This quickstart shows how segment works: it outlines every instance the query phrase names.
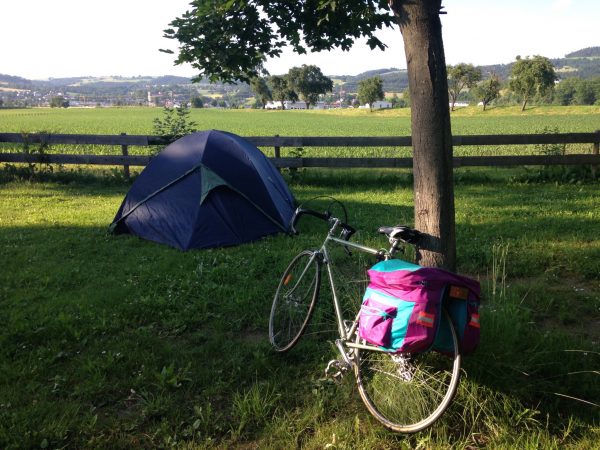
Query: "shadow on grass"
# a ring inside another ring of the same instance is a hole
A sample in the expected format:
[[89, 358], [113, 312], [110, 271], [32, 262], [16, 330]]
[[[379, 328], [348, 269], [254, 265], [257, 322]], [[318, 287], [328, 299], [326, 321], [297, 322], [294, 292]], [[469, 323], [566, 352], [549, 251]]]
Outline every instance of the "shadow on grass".
[[[200, 430], [203, 438], [226, 439], [235, 434], [250, 437], [266, 432], [276, 407], [294, 417], [296, 409], [333, 402], [327, 388], [317, 384], [332, 348], [310, 339], [285, 356], [273, 353], [268, 343], [267, 324], [272, 298], [278, 279], [291, 257], [303, 248], [315, 246], [327, 229], [317, 220], [304, 222], [299, 237], [274, 236], [238, 247], [182, 252], [126, 235], [108, 236], [105, 227], [17, 226], [0, 228], [0, 257], [8, 269], [0, 272], [0, 317], [8, 318], [0, 333], [0, 447], [37, 447], [44, 441], [53, 446], [156, 446], [168, 438], [193, 439]], [[545, 420], [558, 431], [571, 416], [592, 425], [598, 410], [560, 395], [592, 400], [600, 397], [592, 372], [597, 366], [597, 344], [586, 343], [562, 330], [544, 328], [539, 322], [540, 303], [553, 310], [547, 294], [549, 281], [544, 278], [549, 266], [565, 252], [564, 248], [589, 233], [596, 223], [594, 219], [530, 216], [524, 232], [522, 223], [485, 214], [497, 207], [494, 190], [474, 197], [481, 220], [458, 220], [459, 254], [471, 273], [485, 276], [491, 263], [491, 246], [501, 238], [511, 241], [511, 274], [537, 276], [544, 282], [524, 292], [521, 286], [510, 299], [485, 299], [482, 311], [483, 340], [479, 352], [465, 361], [467, 382], [489, 390], [468, 394], [484, 405], [490, 392], [511, 396], [527, 408], [539, 410], [539, 421]], [[412, 221], [412, 205], [401, 206], [391, 180], [387, 196], [376, 190], [382, 201], [346, 201], [353, 224], [363, 231], [359, 237], [374, 246], [385, 244], [375, 231], [378, 225]], [[259, 422], [245, 420], [244, 405], [252, 398], [245, 395], [259, 384], [259, 399], [277, 398], [263, 403]], [[330, 194], [333, 187], [347, 194], [352, 184], [325, 183], [297, 188], [303, 200], [314, 194]], [[346, 418], [348, 405], [366, 415], [352, 391], [343, 393], [344, 404], [330, 414]], [[579, 258], [597, 256], [598, 246], [576, 250]], [[555, 233], [556, 250], [548, 256], [546, 244]], [[90, 195], [100, 195], [96, 187], [76, 186]], [[326, 424], [329, 410], [316, 423]], [[357, 183], [363, 192], [369, 185]], [[65, 193], [75, 192], [70, 185]]]

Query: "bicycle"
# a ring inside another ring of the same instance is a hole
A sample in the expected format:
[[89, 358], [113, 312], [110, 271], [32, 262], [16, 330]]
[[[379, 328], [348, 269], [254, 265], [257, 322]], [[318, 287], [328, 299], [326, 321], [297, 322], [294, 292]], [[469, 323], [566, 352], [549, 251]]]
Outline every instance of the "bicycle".
[[451, 334], [452, 350], [444, 355], [434, 351], [415, 354], [392, 354], [361, 339], [358, 335], [359, 314], [349, 319], [344, 317], [337, 291], [335, 277], [330, 264], [330, 246], [342, 246], [349, 255], [354, 250], [372, 255], [379, 261], [394, 258], [398, 252], [403, 251], [406, 244], [415, 245], [422, 234], [408, 226], [380, 227], [377, 231], [386, 236], [390, 245], [389, 250], [372, 248], [350, 241], [355, 229], [328, 211], [323, 213], [299, 207], [292, 218], [292, 230], [297, 235], [296, 226], [301, 216], [310, 215], [329, 223], [329, 230], [320, 248], [316, 250], [303, 250], [292, 259], [280, 280], [272, 305], [269, 322], [269, 340], [277, 352], [286, 352], [295, 346], [307, 328], [320, 294], [322, 266], [325, 266], [331, 290], [335, 320], [339, 337], [335, 341], [335, 345], [340, 354], [340, 358], [329, 362], [325, 371], [327, 375], [337, 380], [349, 371], [353, 371], [361, 398], [370, 413], [388, 429], [401, 433], [414, 433], [429, 427], [440, 417], [452, 401], [459, 382], [461, 359], [456, 331], [448, 312], [444, 310], [442, 316]]

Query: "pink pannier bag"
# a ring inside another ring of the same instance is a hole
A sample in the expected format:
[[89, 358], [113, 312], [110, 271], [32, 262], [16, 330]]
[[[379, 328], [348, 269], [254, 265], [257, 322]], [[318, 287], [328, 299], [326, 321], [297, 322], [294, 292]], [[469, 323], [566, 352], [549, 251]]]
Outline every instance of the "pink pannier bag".
[[441, 320], [442, 305], [448, 310], [456, 329], [461, 346], [461, 353], [466, 354], [473, 352], [479, 341], [479, 297], [480, 287], [477, 281], [440, 269], [423, 267], [400, 260], [388, 260], [376, 264], [368, 271], [370, 282], [364, 296], [359, 319], [359, 336], [372, 344], [394, 353], [416, 353], [433, 349], [444, 353], [452, 350], [451, 336], [445, 321]]

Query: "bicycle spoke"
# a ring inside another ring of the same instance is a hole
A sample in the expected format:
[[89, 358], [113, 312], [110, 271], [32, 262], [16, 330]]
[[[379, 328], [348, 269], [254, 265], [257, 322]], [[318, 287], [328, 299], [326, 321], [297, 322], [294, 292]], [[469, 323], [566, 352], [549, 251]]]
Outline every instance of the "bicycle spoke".
[[[355, 371], [361, 396], [370, 412], [381, 422], [392, 430], [402, 432], [416, 432], [432, 424], [448, 406], [455, 392], [460, 372], [460, 358], [454, 328], [452, 328], [454, 347], [453, 358], [434, 352], [429, 352], [408, 357], [361, 349], [357, 353], [357, 363]], [[445, 321], [450, 319], [445, 315]]]

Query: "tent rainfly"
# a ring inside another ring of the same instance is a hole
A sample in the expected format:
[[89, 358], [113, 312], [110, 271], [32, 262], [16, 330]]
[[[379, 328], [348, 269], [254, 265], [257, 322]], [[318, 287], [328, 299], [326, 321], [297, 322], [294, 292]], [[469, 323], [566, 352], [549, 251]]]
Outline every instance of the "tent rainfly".
[[184, 251], [194, 248], [203, 248], [227, 246], [253, 241], [267, 235], [290, 231], [290, 223], [294, 210], [295, 200], [287, 185], [277, 170], [264, 154], [252, 144], [240, 137], [227, 132], [211, 130], [188, 135], [170, 144], [158, 155], [154, 157], [132, 185], [120, 207], [109, 229], [114, 234], [129, 233], [153, 241], [166, 244]]

